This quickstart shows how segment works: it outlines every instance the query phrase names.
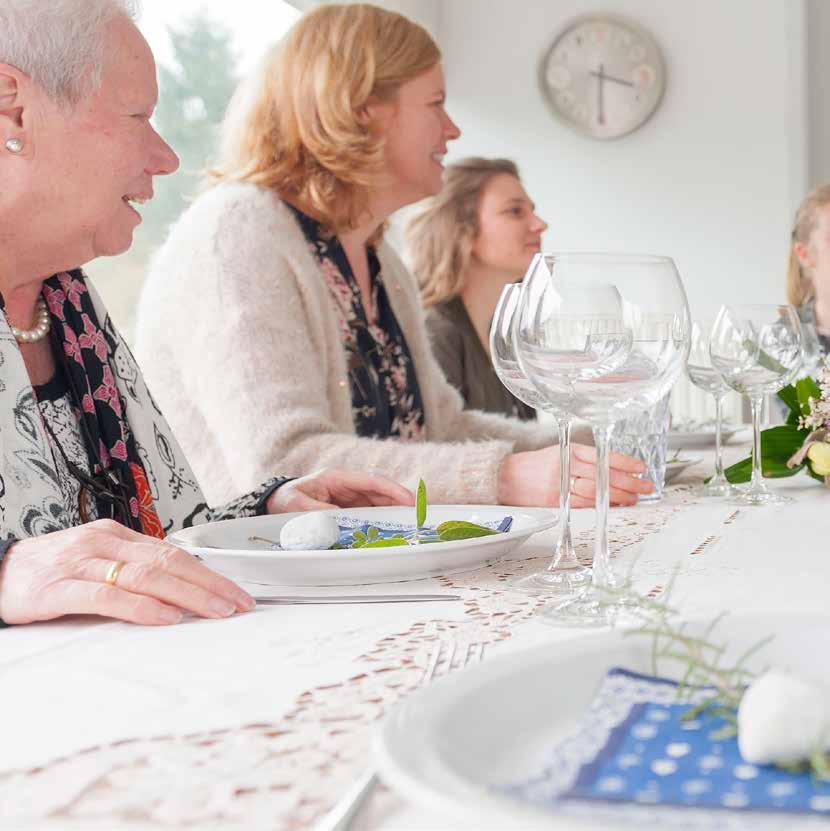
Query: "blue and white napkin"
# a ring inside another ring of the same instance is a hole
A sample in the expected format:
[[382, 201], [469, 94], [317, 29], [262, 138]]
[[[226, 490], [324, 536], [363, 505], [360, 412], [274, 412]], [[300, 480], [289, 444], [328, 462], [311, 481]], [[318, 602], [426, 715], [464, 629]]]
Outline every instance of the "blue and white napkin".
[[[740, 755], [736, 739], [719, 736], [726, 724], [723, 718], [705, 715], [693, 720], [681, 719], [692, 705], [677, 701], [677, 684], [671, 680], [638, 674], [619, 668], [610, 670], [576, 733], [553, 749], [541, 773], [529, 780], [510, 785], [503, 790], [516, 797], [559, 809], [575, 802], [687, 808], [823, 815], [830, 817], [830, 784], [817, 782], [807, 773], [793, 774], [772, 766], [757, 766], [746, 763]], [[694, 698], [698, 701], [709, 693], [699, 689]]]

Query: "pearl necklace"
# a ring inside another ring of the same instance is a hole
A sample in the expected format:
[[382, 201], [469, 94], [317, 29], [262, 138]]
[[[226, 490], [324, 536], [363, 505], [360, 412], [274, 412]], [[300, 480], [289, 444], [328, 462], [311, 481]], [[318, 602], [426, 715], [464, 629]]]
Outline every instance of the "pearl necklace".
[[51, 320], [45, 300], [41, 296], [36, 300], [35, 325], [30, 329], [21, 329], [12, 325], [10, 327], [13, 335], [18, 343], [30, 343], [38, 341], [45, 337], [50, 332], [51, 326]]

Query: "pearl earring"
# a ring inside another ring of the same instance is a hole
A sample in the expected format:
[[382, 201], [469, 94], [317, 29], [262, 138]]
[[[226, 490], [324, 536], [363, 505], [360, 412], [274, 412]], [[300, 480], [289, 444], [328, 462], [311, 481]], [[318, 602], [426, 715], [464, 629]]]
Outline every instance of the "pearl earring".
[[20, 153], [23, 148], [23, 143], [20, 139], [16, 138], [10, 138], [5, 142], [5, 146], [8, 151], [12, 153]]

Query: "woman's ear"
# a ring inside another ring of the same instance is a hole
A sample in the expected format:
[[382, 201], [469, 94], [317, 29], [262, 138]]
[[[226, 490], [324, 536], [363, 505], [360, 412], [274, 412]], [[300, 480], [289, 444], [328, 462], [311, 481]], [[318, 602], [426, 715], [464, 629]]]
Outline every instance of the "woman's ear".
[[793, 243], [793, 251], [802, 268], [812, 268], [814, 264], [809, 254], [809, 250], [807, 245], [800, 242]]
[[30, 142], [28, 132], [24, 124], [24, 109], [22, 85], [24, 77], [17, 69], [5, 64], [0, 64], [0, 154], [12, 153], [16, 155], [23, 155]]
[[373, 124], [379, 125], [381, 129], [385, 129], [391, 121], [394, 113], [394, 105], [390, 102], [384, 101], [374, 95], [369, 97], [363, 106], [358, 109], [357, 114], [359, 123], [363, 126], [367, 127]]

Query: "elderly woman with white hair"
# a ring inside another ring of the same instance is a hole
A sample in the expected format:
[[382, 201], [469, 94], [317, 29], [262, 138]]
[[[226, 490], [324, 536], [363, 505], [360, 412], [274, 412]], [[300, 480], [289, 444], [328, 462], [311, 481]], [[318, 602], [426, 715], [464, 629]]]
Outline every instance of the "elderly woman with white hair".
[[157, 97], [155, 65], [150, 49], [133, 22], [135, 8], [125, 0], [4, 0], [0, 8], [0, 382], [0, 620], [12, 625], [74, 613], [91, 613], [147, 624], [177, 623], [186, 611], [214, 619], [251, 609], [255, 603], [245, 591], [162, 539], [170, 529], [224, 517], [355, 504], [412, 503], [410, 492], [382, 477], [328, 471], [299, 480], [272, 479], [221, 509], [210, 510], [181, 450], [148, 391], [138, 367], [79, 266], [95, 258], [125, 252], [141, 219], [136, 207], [153, 196], [153, 177], [175, 172], [179, 160], [150, 124]]

